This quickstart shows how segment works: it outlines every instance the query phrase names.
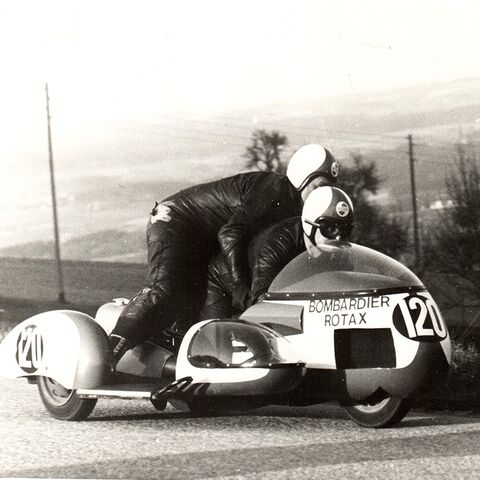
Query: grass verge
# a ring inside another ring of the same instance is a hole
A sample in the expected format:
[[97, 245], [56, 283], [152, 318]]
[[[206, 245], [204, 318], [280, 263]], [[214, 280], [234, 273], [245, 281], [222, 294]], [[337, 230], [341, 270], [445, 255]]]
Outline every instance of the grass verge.
[[444, 384], [438, 386], [423, 395], [418, 399], [417, 404], [420, 408], [425, 408], [438, 410], [459, 411], [472, 411], [476, 412], [480, 411], [480, 338], [476, 337], [467, 341], [456, 339], [452, 339], [452, 364]]
[[15, 326], [22, 321], [37, 314], [48, 311], [55, 310], [77, 310], [88, 314], [94, 316], [99, 306], [87, 304], [62, 303], [55, 301], [43, 301], [33, 300], [13, 299], [0, 297], [0, 340]]

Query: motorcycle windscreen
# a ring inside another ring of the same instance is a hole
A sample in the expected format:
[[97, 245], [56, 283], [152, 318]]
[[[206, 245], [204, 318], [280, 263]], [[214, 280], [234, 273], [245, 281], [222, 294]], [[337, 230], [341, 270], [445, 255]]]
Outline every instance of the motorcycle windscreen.
[[188, 361], [197, 368], [212, 368], [265, 367], [270, 368], [283, 365], [299, 363], [299, 354], [295, 353], [288, 340], [267, 327], [239, 320], [234, 321], [224, 320], [214, 320], [204, 325], [196, 332], [191, 341], [188, 350]]
[[351, 243], [338, 241], [331, 241], [309, 252], [303, 252], [289, 263], [277, 276], [270, 286], [269, 293], [282, 293], [301, 292], [305, 293], [330, 292], [344, 292], [385, 288], [424, 287], [422, 283], [415, 274], [399, 262], [383, 254], [369, 248]]

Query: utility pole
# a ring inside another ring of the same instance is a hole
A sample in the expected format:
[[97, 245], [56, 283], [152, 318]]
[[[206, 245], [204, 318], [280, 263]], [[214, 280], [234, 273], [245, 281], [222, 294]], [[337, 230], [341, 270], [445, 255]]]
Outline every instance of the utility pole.
[[66, 303], [65, 298], [63, 276], [61, 261], [58, 221], [56, 198], [55, 183], [54, 172], [53, 155], [51, 135], [51, 130], [49, 100], [48, 82], [45, 86], [46, 96], [47, 123], [48, 129], [48, 142], [49, 156], [50, 178], [51, 192], [53, 213], [55, 248], [55, 256], [57, 269], [58, 291], [59, 289], [58, 298], [59, 303]]
[[418, 266], [421, 260], [420, 253], [420, 248], [419, 229], [418, 222], [417, 201], [415, 179], [415, 173], [414, 164], [415, 160], [413, 154], [413, 145], [412, 136], [410, 133], [407, 138], [409, 145], [409, 158], [410, 168], [411, 188], [412, 200], [413, 216], [414, 236], [415, 264]]

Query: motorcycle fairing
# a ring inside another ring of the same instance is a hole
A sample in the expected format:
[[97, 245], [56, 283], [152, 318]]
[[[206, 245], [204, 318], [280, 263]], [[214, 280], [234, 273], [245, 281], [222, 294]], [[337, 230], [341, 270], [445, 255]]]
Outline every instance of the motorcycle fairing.
[[384, 397], [391, 396], [406, 398], [417, 395], [442, 382], [445, 378], [449, 368], [440, 343], [421, 343], [414, 361], [405, 368], [362, 368], [341, 370], [323, 369], [307, 369], [303, 382], [295, 392], [291, 399], [292, 405], [309, 405], [335, 399], [346, 405], [366, 401], [377, 395]]
[[447, 375], [449, 364], [440, 343], [420, 343], [414, 359], [409, 365], [403, 368], [367, 369], [352, 369], [340, 370], [339, 374], [344, 390], [351, 399], [363, 400], [380, 390], [392, 396], [405, 397], [420, 393], [430, 387], [432, 383], [437, 383]]
[[[268, 310], [277, 312], [280, 305], [284, 312], [286, 305], [303, 309], [300, 322], [303, 332], [292, 334], [287, 337], [295, 350], [302, 353], [301, 360], [310, 368], [336, 369], [346, 367], [345, 363], [338, 365], [338, 359], [343, 358], [339, 350], [341, 343], [338, 339], [340, 331], [350, 331], [351, 343], [348, 347], [353, 348], [356, 336], [377, 336], [382, 339], [383, 332], [388, 331], [391, 338], [391, 355], [394, 359], [394, 364], [378, 364], [377, 367], [387, 367], [404, 368], [413, 362], [421, 342], [440, 343], [447, 361], [451, 362], [450, 342], [447, 328], [439, 310], [430, 294], [425, 290], [413, 293], [405, 292], [384, 295], [379, 292], [354, 296], [347, 294], [343, 296], [316, 298], [312, 296], [302, 300], [289, 300], [289, 294], [285, 295], [282, 300], [267, 300], [250, 308], [241, 317], [253, 322], [265, 323], [268, 318]], [[291, 325], [291, 318], [287, 315], [286, 320], [287, 325]], [[276, 314], [275, 322], [280, 324], [281, 318]], [[349, 367], [355, 368], [355, 359]]]
[[302, 253], [293, 259], [274, 279], [269, 289], [270, 294], [295, 294], [299, 292], [308, 296], [319, 293], [330, 294], [337, 292], [351, 293], [360, 289], [370, 291], [378, 289], [399, 288], [405, 289], [415, 287], [424, 288], [423, 284], [415, 274], [396, 260], [370, 248], [351, 243], [331, 240], [325, 245], [319, 245], [311, 251]]
[[[449, 363], [451, 359], [450, 342], [446, 325], [436, 304], [418, 277], [401, 263], [383, 254], [363, 246], [347, 242], [330, 241], [327, 245], [320, 246], [312, 251], [302, 253], [292, 260], [277, 276], [272, 283], [264, 301], [248, 309], [241, 317], [252, 322], [268, 324], [280, 333], [279, 325], [297, 351], [302, 352], [302, 359], [308, 367], [328, 369], [374, 367], [374, 361], [378, 368], [403, 368], [409, 365], [415, 358], [420, 342], [439, 342]], [[361, 350], [376, 347], [376, 343], [383, 343], [389, 351], [384, 355], [378, 347], [369, 360]]]

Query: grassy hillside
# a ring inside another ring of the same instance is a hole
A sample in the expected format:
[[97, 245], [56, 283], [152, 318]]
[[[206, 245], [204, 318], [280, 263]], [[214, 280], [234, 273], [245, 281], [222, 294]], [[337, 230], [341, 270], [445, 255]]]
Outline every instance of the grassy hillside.
[[[146, 263], [146, 245], [144, 229], [140, 227], [133, 230], [112, 229], [99, 231], [71, 238], [62, 242], [61, 247], [61, 257], [69, 260], [87, 260], [91, 262], [101, 261], [108, 262], [123, 262], [141, 264]], [[6, 257], [14, 257], [38, 259], [52, 259], [54, 252], [54, 241], [36, 241], [5, 248], [0, 252]]]
[[55, 309], [70, 309], [77, 310], [94, 315], [99, 306], [115, 298], [129, 298], [138, 291], [143, 282], [146, 271], [143, 265], [116, 263], [63, 261], [64, 292], [66, 304], [57, 302], [59, 292], [56, 265], [54, 261], [48, 260], [0, 258], [0, 335], [20, 321], [38, 313]]
[[[73, 304], [80, 304], [99, 305], [116, 297], [130, 297], [139, 289], [146, 273], [145, 265], [118, 263], [74, 261], [63, 261], [62, 267], [66, 300]], [[4, 299], [25, 299], [33, 301], [55, 301], [58, 296], [58, 286], [56, 265], [53, 260], [20, 259], [8, 258], [0, 258], [0, 297]]]

